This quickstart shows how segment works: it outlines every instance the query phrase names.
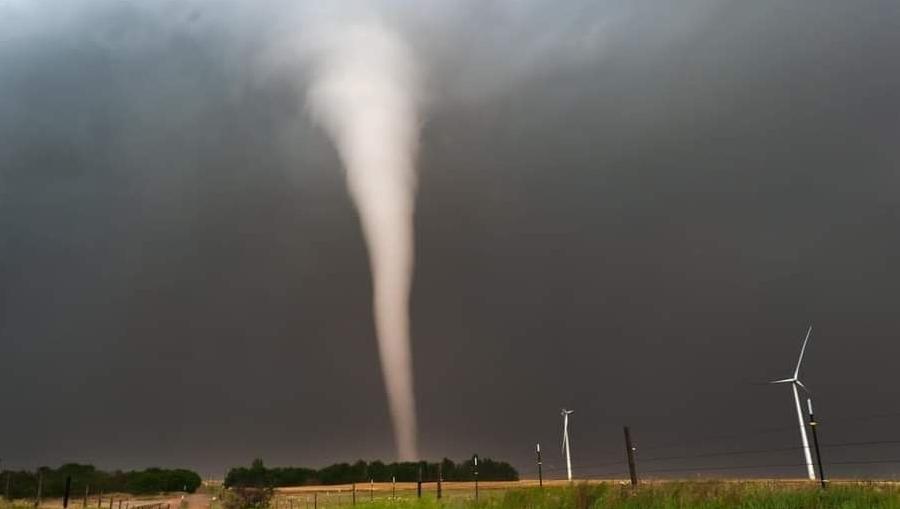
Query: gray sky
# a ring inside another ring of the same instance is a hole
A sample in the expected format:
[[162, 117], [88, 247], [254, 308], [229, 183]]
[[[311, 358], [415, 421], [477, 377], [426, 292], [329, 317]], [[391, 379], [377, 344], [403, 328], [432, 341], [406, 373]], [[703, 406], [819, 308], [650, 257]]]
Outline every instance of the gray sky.
[[[890, 1], [637, 2], [630, 1], [447, 3], [384, 2], [368, 9], [349, 3], [323, 11], [287, 2], [0, 1], [0, 451], [5, 465], [25, 467], [79, 460], [106, 467], [189, 466], [211, 476], [258, 456], [273, 464], [321, 465], [340, 460], [392, 458], [394, 448], [373, 332], [367, 255], [336, 152], [303, 108], [302, 34], [320, 18], [336, 22], [377, 13], [414, 45], [430, 82], [420, 153], [416, 224], [416, 270], [412, 301], [413, 342], [421, 452], [429, 458], [486, 455], [511, 460], [529, 475], [534, 441], [543, 441], [552, 475], [559, 475], [560, 407], [574, 408], [571, 434], [576, 474], [613, 472], [622, 456], [621, 424], [631, 424], [641, 458], [796, 446], [799, 442], [788, 388], [757, 384], [789, 375], [808, 322], [816, 326], [802, 375], [816, 396], [824, 443], [898, 440], [897, 313], [900, 207], [897, 165], [900, 124], [900, 4]], [[802, 474], [799, 451], [640, 463], [645, 470], [790, 463], [799, 467], [736, 471], [751, 474]], [[829, 461], [900, 459], [900, 446], [826, 448]], [[831, 466], [835, 474], [895, 474], [900, 465], [888, 464]]]

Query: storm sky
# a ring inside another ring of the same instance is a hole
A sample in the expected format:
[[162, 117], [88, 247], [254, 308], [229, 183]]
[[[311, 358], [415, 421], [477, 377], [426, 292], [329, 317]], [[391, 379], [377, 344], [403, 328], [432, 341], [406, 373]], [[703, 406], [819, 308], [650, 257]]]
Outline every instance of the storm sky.
[[[575, 409], [570, 428], [575, 476], [615, 472], [622, 453], [621, 425], [631, 424], [640, 467], [686, 474], [718, 466], [774, 465], [734, 475], [802, 475], [801, 451], [641, 463], [656, 457], [798, 446], [796, 416], [788, 387], [761, 384], [791, 374], [807, 324], [815, 325], [801, 377], [814, 393], [823, 443], [900, 440], [897, 365], [900, 354], [900, 167], [900, 4], [894, 1], [511, 1], [332, 3], [225, 1], [0, 0], [0, 455], [4, 467], [29, 468], [77, 460], [108, 468], [182, 465], [219, 479], [226, 468], [260, 457], [270, 464], [318, 466], [338, 461], [394, 458], [395, 450], [374, 333], [367, 252], [337, 153], [305, 105], [307, 32], [375, 17], [405, 37], [424, 70], [426, 94], [417, 167], [416, 266], [410, 306], [420, 453], [428, 459], [482, 455], [509, 460], [530, 476], [534, 442], [542, 442], [550, 475], [562, 477], [560, 407]], [[830, 447], [822, 453], [836, 475], [894, 475], [900, 463], [858, 464], [854, 461], [900, 460], [900, 445]]]

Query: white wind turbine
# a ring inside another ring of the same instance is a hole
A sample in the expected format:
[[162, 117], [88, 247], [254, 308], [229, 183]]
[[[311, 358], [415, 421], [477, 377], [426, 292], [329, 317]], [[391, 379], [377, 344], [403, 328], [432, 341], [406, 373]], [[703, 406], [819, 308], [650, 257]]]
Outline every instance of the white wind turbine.
[[565, 453], [566, 459], [568, 481], [572, 482], [572, 473], [570, 449], [568, 429], [568, 416], [575, 412], [571, 410], [562, 409], [561, 414], [564, 418], [563, 427], [563, 448]]
[[812, 328], [811, 324], [802, 345], [800, 354], [793, 376], [789, 378], [779, 380], [771, 381], [770, 384], [779, 384], [790, 383], [793, 391], [800, 430], [803, 450], [807, 468], [808, 476], [810, 480], [816, 480], [815, 473], [813, 467], [811, 453], [806, 431], [806, 428], [799, 397], [798, 386], [809, 393], [808, 389], [799, 379], [799, 371]]

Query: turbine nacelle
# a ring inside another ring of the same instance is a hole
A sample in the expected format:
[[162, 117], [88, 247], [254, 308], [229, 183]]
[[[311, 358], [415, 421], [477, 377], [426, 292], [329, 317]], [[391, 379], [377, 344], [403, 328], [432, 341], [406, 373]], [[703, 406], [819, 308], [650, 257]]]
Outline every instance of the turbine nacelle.
[[799, 379], [795, 378], [789, 378], [785, 379], [771, 381], [768, 383], [772, 384], [781, 384], [790, 383], [796, 385], [803, 389], [806, 393], [811, 394], [811, 392]]

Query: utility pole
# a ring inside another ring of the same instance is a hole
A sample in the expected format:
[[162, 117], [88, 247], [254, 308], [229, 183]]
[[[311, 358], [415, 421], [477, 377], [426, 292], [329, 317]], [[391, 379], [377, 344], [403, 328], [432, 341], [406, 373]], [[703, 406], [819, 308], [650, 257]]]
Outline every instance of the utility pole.
[[807, 398], [808, 408], [809, 423], [812, 433], [818, 468], [820, 481], [822, 489], [826, 489], [826, 479], [824, 473], [818, 438], [817, 437], [817, 423], [814, 416], [811, 398]]
[[442, 473], [442, 466], [443, 462], [439, 462], [438, 465], [437, 489], [437, 498], [439, 501], [442, 497], [442, 480], [443, 482]]
[[71, 476], [66, 476], [65, 487], [63, 501], [63, 508], [66, 509], [68, 506], [69, 499], [71, 486]]
[[475, 501], [477, 504], [479, 497], [478, 471], [478, 456], [476, 453], [473, 457], [473, 471], [474, 475], [475, 495]]
[[624, 430], [626, 453], [632, 487], [636, 487], [638, 483], [635, 464], [635, 459], [634, 455], [635, 449], [631, 440], [630, 430], [628, 426], [624, 426]]
[[537, 443], [536, 446], [537, 466], [538, 470], [539, 482], [539, 487], [541, 488], [543, 487], [542, 472], [542, 459], [541, 454], [540, 443]]
[[422, 466], [421, 461], [418, 466], [417, 481], [417, 498], [421, 499], [422, 491]]
[[42, 492], [42, 479], [43, 473], [39, 469], [38, 476], [38, 480], [36, 497], [34, 505], [37, 509], [41, 504]]

